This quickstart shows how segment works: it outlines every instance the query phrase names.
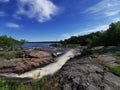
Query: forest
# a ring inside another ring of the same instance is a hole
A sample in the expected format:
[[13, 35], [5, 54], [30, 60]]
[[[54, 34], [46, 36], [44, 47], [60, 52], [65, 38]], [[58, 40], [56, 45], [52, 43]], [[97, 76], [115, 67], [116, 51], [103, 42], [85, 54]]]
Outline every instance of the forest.
[[82, 46], [88, 46], [92, 47], [97, 46], [119, 46], [120, 44], [120, 22], [118, 22], [110, 24], [108, 29], [105, 31], [101, 31], [93, 32], [89, 34], [80, 36], [81, 35], [77, 36], [73, 36], [68, 39], [63, 40], [65, 41], [60, 41], [60, 43], [64, 44], [62, 45], [73, 44], [78, 44]]

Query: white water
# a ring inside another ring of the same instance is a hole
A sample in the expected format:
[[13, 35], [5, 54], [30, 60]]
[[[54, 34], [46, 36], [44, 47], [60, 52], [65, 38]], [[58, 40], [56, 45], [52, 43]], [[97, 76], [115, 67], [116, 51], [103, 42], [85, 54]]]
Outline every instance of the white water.
[[56, 72], [61, 69], [64, 64], [71, 58], [75, 56], [75, 49], [70, 49], [72, 50], [67, 51], [65, 54], [60, 57], [57, 58], [56, 62], [48, 65], [42, 68], [38, 68], [34, 70], [24, 73], [19, 75], [20, 74], [10, 73], [1, 74], [1, 76], [9, 77], [10, 79], [10, 77], [13, 78], [26, 78], [39, 79], [43, 77], [43, 76], [52, 75]]

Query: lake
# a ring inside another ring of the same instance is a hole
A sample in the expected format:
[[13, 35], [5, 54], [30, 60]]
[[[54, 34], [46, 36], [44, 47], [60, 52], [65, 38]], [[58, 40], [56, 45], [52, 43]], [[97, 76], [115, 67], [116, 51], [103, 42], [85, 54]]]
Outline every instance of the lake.
[[24, 48], [39, 47], [49, 47], [52, 43], [49, 42], [49, 43], [35, 42], [28, 42], [26, 43], [25, 43], [21, 46]]

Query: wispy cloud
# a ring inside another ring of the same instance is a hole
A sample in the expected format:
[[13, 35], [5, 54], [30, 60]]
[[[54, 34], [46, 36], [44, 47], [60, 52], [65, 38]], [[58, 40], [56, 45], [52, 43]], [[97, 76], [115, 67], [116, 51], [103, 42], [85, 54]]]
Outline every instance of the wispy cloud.
[[52, 16], [56, 15], [57, 14], [59, 9], [52, 1], [48, 0], [19, 0], [18, 5], [19, 8], [17, 12], [18, 15], [23, 15], [28, 17], [29, 18], [33, 19], [33, 18], [37, 20], [37, 21], [42, 23], [43, 22], [50, 20]]
[[108, 29], [109, 27], [109, 25], [104, 25], [95, 27], [88, 29], [90, 28], [87, 28], [83, 31], [78, 32], [74, 34], [74, 36], [79, 35], [89, 34], [90, 33], [100, 31], [104, 31]]
[[0, 0], [0, 3], [5, 3], [11, 1], [9, 0]]
[[71, 35], [69, 33], [65, 33], [60, 36], [64, 39], [65, 38], [70, 38]]
[[110, 11], [105, 13], [106, 16], [112, 16], [120, 14], [120, 10], [116, 10], [114, 11]]
[[106, 25], [97, 26], [92, 28], [87, 28], [82, 31], [71, 34], [67, 33], [61, 35], [62, 38], [60, 39], [66, 39], [72, 37], [70, 36], [75, 36], [88, 34], [94, 32], [100, 31], [104, 31], [108, 29], [109, 27], [110, 26], [106, 24]]
[[114, 18], [113, 17], [112, 22], [115, 22], [120, 21], [120, 18], [118, 17]]
[[6, 23], [6, 25], [4, 26], [11, 28], [20, 28], [20, 25], [15, 23], [13, 23], [9, 22], [11, 23]]
[[120, 0], [101, 0], [101, 1], [93, 6], [88, 8], [88, 9], [84, 11], [84, 13], [97, 14], [102, 14], [106, 16], [110, 16], [119, 15], [120, 13], [120, 8], [119, 10], [120, 6]]

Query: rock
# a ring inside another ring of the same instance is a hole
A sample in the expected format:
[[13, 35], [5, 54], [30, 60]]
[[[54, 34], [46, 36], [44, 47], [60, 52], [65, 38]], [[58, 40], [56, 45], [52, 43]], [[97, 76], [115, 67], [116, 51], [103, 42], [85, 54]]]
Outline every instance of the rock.
[[31, 62], [40, 63], [44, 61], [44, 59], [34, 58], [33, 59], [32, 57]]
[[[22, 52], [19, 58], [15, 58], [10, 60], [0, 60], [0, 73], [15, 73], [13, 72], [17, 73], [21, 73], [25, 72], [29, 70], [31, 70], [35, 68], [44, 66], [50, 63], [51, 63], [52, 55], [49, 53], [42, 51], [36, 51], [32, 49], [27, 49], [23, 52]], [[15, 55], [16, 52], [11, 52], [9, 53]]]
[[69, 84], [65, 84], [64, 86], [63, 84], [62, 90], [72, 90], [71, 85]]
[[19, 66], [15, 67], [15, 68], [14, 72], [17, 73], [23, 73], [25, 70], [22, 68], [24, 67]]
[[39, 67], [40, 66], [39, 63], [31, 62], [29, 63], [32, 63], [32, 67]]
[[107, 66], [108, 65], [112, 67], [113, 66], [119, 66], [119, 64], [115, 63], [116, 60], [117, 59], [110, 55], [100, 55], [99, 54], [98, 59], [104, 62], [104, 64], [105, 62]]
[[52, 57], [50, 53], [45, 52], [41, 51], [34, 51], [30, 52], [28, 56], [32, 57], [33, 58], [41, 58]]
[[10, 60], [3, 60], [1, 61], [0, 62], [0, 68], [8, 68], [15, 67], [16, 66], [15, 62], [14, 62]]
[[117, 76], [109, 72], [105, 71], [104, 70], [105, 67], [103, 66], [93, 58], [87, 57], [82, 57], [84, 58], [79, 58], [75, 59], [75, 58], [67, 62], [62, 68], [55, 76], [57, 76], [54, 78], [59, 78], [59, 83], [62, 88], [62, 90], [119, 90], [120, 86], [120, 78]]

